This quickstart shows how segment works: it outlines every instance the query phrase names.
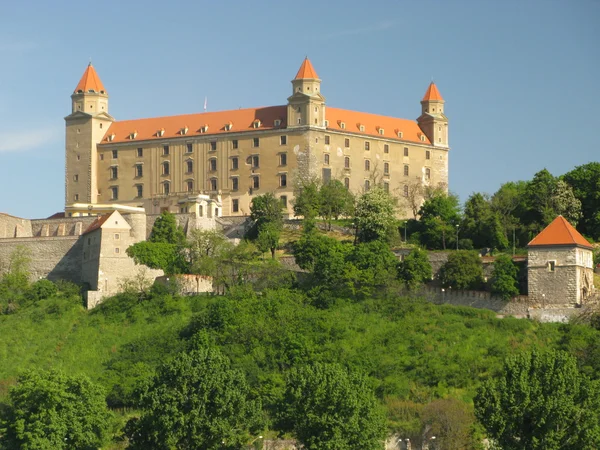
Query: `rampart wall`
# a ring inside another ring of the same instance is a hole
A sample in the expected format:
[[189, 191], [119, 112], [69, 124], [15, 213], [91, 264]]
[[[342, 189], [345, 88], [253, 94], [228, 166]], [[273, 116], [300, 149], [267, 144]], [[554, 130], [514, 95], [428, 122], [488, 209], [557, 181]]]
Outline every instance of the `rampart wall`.
[[6, 214], [0, 213], [0, 239], [4, 238], [27, 237], [32, 237], [31, 220], [8, 215]]

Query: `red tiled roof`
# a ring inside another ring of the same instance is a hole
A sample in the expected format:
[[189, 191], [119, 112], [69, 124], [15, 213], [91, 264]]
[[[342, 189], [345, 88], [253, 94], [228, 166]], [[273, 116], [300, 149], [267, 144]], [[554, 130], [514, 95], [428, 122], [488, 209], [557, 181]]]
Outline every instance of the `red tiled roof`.
[[437, 87], [433, 81], [432, 81], [429, 86], [422, 100], [423, 101], [443, 101], [443, 99], [437, 88]]
[[90, 63], [86, 69], [76, 88], [75, 89], [74, 93], [78, 93], [79, 91], [86, 92], [92, 90], [97, 93], [103, 92], [106, 93], [105, 89], [92, 64]]
[[528, 244], [529, 247], [536, 246], [566, 245], [579, 246], [587, 248], [593, 248], [591, 244], [562, 216], [558, 216]]
[[65, 213], [63, 212], [58, 212], [46, 218], [48, 219], [52, 219], [65, 218]]
[[306, 57], [297, 73], [295, 79], [318, 79], [318, 76], [310, 60]]
[[[416, 122], [409, 120], [367, 113], [328, 107], [326, 110], [326, 118], [329, 123], [328, 129], [337, 130], [343, 130], [354, 133], [395, 139], [430, 144], [429, 139], [424, 135]], [[400, 139], [398, 132], [403, 133]], [[344, 130], [341, 126], [343, 122], [345, 126]], [[364, 131], [361, 131], [361, 126], [363, 126]], [[425, 140], [420, 140], [422, 135]], [[383, 134], [379, 133], [382, 128]]]
[[98, 217], [83, 233], [84, 234], [85, 234], [89, 233], [98, 229], [108, 220], [112, 213], [109, 213]]

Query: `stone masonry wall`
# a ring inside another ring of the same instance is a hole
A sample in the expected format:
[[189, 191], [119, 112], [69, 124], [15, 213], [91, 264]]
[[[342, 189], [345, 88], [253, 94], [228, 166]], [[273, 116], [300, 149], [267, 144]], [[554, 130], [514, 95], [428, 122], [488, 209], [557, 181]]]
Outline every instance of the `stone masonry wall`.
[[[532, 300], [545, 305], [556, 305], [575, 304], [579, 303], [579, 296], [577, 278], [576, 247], [556, 247], [541, 247], [528, 249], [528, 293]], [[549, 262], [554, 262], [553, 270], [548, 266]]]
[[0, 239], [4, 238], [27, 237], [32, 236], [32, 230], [31, 221], [27, 219], [24, 219], [6, 214], [0, 213]]

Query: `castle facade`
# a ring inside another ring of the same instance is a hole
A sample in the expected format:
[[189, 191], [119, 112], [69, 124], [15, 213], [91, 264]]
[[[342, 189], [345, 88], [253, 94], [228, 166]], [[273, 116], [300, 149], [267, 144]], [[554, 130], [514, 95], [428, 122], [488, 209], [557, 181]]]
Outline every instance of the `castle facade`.
[[[72, 94], [71, 114], [66, 117], [66, 147], [65, 212], [67, 216], [92, 215], [115, 204], [127, 207], [143, 207], [148, 214], [157, 214], [164, 210], [186, 214], [192, 208], [202, 216], [241, 216], [249, 214], [252, 197], [273, 191], [291, 215], [295, 184], [303, 178], [338, 179], [352, 192], [361, 192], [379, 184], [399, 197], [408, 196], [411, 184], [448, 187], [448, 120], [444, 113], [444, 101], [433, 81], [429, 86], [421, 102], [421, 116], [415, 121], [328, 107], [321, 89], [321, 81], [307, 57], [292, 81], [292, 92], [285, 105], [163, 117], [117, 121], [109, 113], [109, 95], [94, 68], [90, 63]], [[197, 207], [196, 196], [208, 197], [210, 201], [206, 210]]]

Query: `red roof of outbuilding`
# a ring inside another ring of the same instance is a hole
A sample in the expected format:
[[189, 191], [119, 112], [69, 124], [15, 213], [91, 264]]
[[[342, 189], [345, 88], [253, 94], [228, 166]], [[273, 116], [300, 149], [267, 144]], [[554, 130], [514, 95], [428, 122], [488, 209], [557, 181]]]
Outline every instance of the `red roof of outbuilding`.
[[591, 244], [561, 215], [557, 217], [528, 244], [529, 247], [536, 246], [568, 245], [575, 246], [579, 246], [587, 248], [593, 248]]
[[112, 214], [113, 213], [110, 213], [100, 216], [85, 230], [83, 234], [86, 234], [96, 230], [100, 228], [109, 218]]
[[91, 90], [97, 93], [101, 92], [106, 93], [105, 89], [100, 79], [91, 63], [90, 63], [86, 69], [76, 88], [75, 89], [74, 93], [78, 93], [80, 91], [85, 93]]
[[310, 60], [306, 57], [301, 66], [295, 78], [296, 79], [318, 79], [318, 76]]
[[423, 101], [443, 101], [443, 99], [437, 87], [433, 81], [432, 81], [429, 86], [422, 100]]

